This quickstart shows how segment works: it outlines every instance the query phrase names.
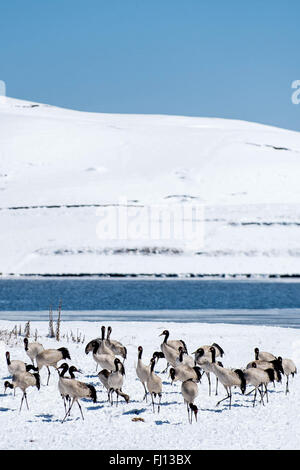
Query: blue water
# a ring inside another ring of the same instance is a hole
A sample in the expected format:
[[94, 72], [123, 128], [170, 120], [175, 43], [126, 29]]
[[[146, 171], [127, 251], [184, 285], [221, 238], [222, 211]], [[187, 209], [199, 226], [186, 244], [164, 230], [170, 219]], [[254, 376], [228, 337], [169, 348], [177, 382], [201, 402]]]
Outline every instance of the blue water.
[[63, 319], [68, 320], [97, 320], [101, 319], [145, 321], [184, 321], [274, 325], [300, 328], [300, 283], [289, 281], [204, 280], [178, 279], [169, 280], [117, 279], [81, 279], [65, 278], [61, 279], [0, 279], [0, 319], [25, 320], [39, 320], [47, 318], [50, 304], [55, 312], [61, 299], [62, 301]]

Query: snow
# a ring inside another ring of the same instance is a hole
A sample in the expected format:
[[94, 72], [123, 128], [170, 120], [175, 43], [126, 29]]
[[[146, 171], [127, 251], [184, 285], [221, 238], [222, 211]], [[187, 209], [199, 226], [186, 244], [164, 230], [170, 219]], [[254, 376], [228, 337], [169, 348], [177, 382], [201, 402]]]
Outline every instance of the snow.
[[[0, 104], [0, 226], [6, 229], [0, 231], [0, 274], [75, 274], [120, 273], [235, 274], [299, 274], [299, 256], [300, 198], [298, 177], [300, 170], [300, 133], [255, 123], [226, 119], [178, 116], [110, 114], [80, 112], [42, 104], [2, 97]], [[201, 236], [190, 239], [139, 237], [99, 237], [99, 225], [104, 218], [110, 228], [113, 220], [124, 201], [131, 207], [128, 217], [136, 230], [147, 231], [147, 224], [157, 222], [155, 215], [146, 216], [144, 212], [153, 207], [181, 208], [200, 207], [203, 211], [203, 217], [196, 221], [196, 226], [204, 231], [204, 242]], [[145, 251], [158, 249], [163, 253], [147, 255]]]
[[[229, 449], [300, 449], [300, 427], [298, 418], [300, 410], [299, 389], [299, 373], [290, 382], [290, 393], [285, 396], [285, 379], [275, 387], [269, 386], [269, 404], [252, 406], [252, 396], [242, 396], [238, 389], [234, 391], [231, 411], [225, 401], [216, 408], [216, 402], [225, 396], [225, 389], [220, 384], [218, 398], [213, 394], [209, 398], [207, 379], [203, 377], [196, 403], [199, 409], [198, 422], [190, 425], [180, 392], [180, 383], [171, 385], [167, 374], [160, 373], [166, 365], [163, 359], [155, 368], [163, 380], [163, 389], [161, 413], [153, 413], [151, 404], [143, 402], [143, 387], [134, 374], [137, 357], [137, 346], [142, 345], [144, 349], [143, 359], [146, 363], [154, 351], [159, 349], [161, 341], [159, 335], [167, 326], [161, 322], [111, 322], [112, 338], [121, 341], [128, 348], [128, 358], [125, 362], [126, 375], [123, 391], [131, 396], [129, 404], [120, 401], [118, 407], [109, 405], [107, 395], [95, 374], [95, 364], [91, 355], [85, 355], [84, 348], [89, 339], [100, 336], [101, 322], [63, 322], [61, 326], [61, 342], [48, 338], [48, 322], [31, 322], [31, 334], [38, 330], [38, 341], [43, 343], [44, 347], [57, 348], [63, 346], [69, 349], [72, 360], [67, 362], [83, 370], [83, 375], [78, 375], [78, 379], [92, 384], [96, 387], [98, 400], [96, 404], [82, 400], [85, 421], [81, 419], [78, 407], [74, 408], [70, 417], [65, 423], [61, 423], [64, 413], [62, 401], [57, 388], [57, 373], [52, 371], [49, 386], [45, 386], [47, 375], [46, 368], [41, 371], [42, 389], [28, 389], [29, 412], [25, 407], [18, 413], [22, 393], [18, 389], [15, 398], [11, 390], [0, 394], [0, 449]], [[300, 354], [299, 332], [295, 329], [252, 325], [168, 323], [171, 339], [184, 339], [190, 352], [204, 344], [219, 343], [226, 352], [222, 360], [225, 367], [243, 368], [254, 356], [254, 347], [293, 359], [299, 370]], [[23, 345], [23, 337], [16, 339], [12, 336], [8, 345], [0, 341], [0, 370], [2, 386], [8, 375], [4, 352], [9, 349], [12, 359], [27, 360]], [[12, 330], [16, 322], [1, 320], [0, 330]], [[73, 343], [70, 339], [70, 331], [85, 337], [83, 343]], [[132, 422], [133, 417], [141, 417], [145, 422]], [[213, 390], [216, 381], [212, 378]], [[24, 327], [25, 322], [19, 322]]]

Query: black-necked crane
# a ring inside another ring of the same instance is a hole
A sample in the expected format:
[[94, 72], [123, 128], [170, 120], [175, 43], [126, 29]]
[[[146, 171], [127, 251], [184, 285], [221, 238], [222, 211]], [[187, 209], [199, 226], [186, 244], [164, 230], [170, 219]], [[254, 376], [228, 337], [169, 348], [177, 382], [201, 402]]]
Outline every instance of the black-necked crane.
[[[263, 398], [265, 392], [266, 394], [267, 400], [268, 403], [268, 394], [267, 387], [270, 382], [274, 382], [275, 378], [275, 371], [271, 368], [263, 370], [258, 368], [254, 362], [254, 367], [243, 370], [243, 373], [247, 384], [251, 385], [255, 387], [254, 389], [255, 393], [254, 395], [253, 406], [255, 406], [256, 397], [257, 393], [257, 389], [260, 393], [261, 398], [261, 402], [264, 406]], [[266, 388], [264, 393], [263, 390], [263, 385]], [[254, 392], [253, 390], [247, 394]]]
[[179, 356], [179, 349], [180, 347], [184, 348], [184, 351], [187, 352], [187, 349], [185, 343], [181, 340], [168, 340], [169, 336], [169, 332], [168, 330], [164, 330], [159, 336], [164, 336], [164, 340], [160, 347], [163, 354], [167, 362], [167, 365], [164, 371], [161, 372], [166, 372], [169, 366], [175, 367], [176, 365], [176, 360]]
[[37, 371], [37, 368], [32, 365], [28, 364], [27, 364], [20, 360], [11, 360], [10, 355], [11, 354], [7, 351], [5, 354], [7, 365], [8, 371], [10, 375], [12, 375], [23, 372], [28, 372], [31, 370]]
[[30, 386], [35, 387], [39, 390], [40, 388], [40, 377], [38, 373], [31, 374], [31, 372], [23, 371], [13, 375], [11, 384], [9, 381], [5, 381], [4, 386], [6, 393], [6, 389], [9, 388], [13, 389], [20, 388], [23, 393], [20, 406], [19, 413], [21, 410], [24, 399], [25, 399], [28, 411], [29, 409], [27, 398], [27, 393], [26, 391]]
[[159, 397], [158, 412], [159, 414], [160, 409], [162, 393], [162, 381], [159, 376], [156, 375], [154, 371], [155, 361], [156, 363], [155, 358], [152, 357], [150, 361], [150, 371], [149, 376], [147, 382], [147, 388], [151, 396], [153, 409], [153, 413], [155, 411], [154, 404], [154, 398]]
[[[80, 410], [82, 419], [84, 420], [84, 418], [81, 406], [79, 402], [80, 399], [85, 398], [91, 399], [95, 404], [97, 401], [97, 396], [95, 387], [93, 385], [85, 383], [75, 379], [73, 374], [71, 379], [64, 383], [64, 387], [65, 393], [72, 399], [71, 404], [64, 417], [62, 421], [63, 423], [67, 417], [70, 413], [74, 403], [76, 402]], [[70, 375], [75, 373], [73, 372], [80, 372], [75, 366], [69, 368]]]
[[[125, 400], [128, 404], [129, 398], [129, 396], [125, 394], [123, 394], [122, 388], [124, 380], [125, 372], [124, 366], [123, 365], [119, 359], [120, 358], [115, 358], [114, 362], [115, 366], [115, 368], [109, 375], [107, 379], [107, 383], [109, 388], [109, 394], [111, 405], [113, 405], [113, 393], [115, 392], [117, 395], [117, 405], [118, 403], [118, 399], [119, 395], [123, 396], [124, 395]], [[128, 397], [128, 399], [125, 398], [125, 396]]]
[[111, 350], [102, 342], [100, 346], [97, 341], [92, 341], [93, 353], [93, 358], [96, 363], [100, 365], [101, 368], [106, 369], [110, 371], [114, 370], [115, 366], [114, 362], [115, 360], [115, 356]]
[[192, 423], [192, 418], [194, 412], [195, 418], [196, 422], [197, 421], [197, 417], [198, 409], [194, 402], [198, 394], [198, 387], [196, 382], [192, 379], [185, 380], [187, 381], [182, 382], [181, 388], [181, 392], [185, 402], [187, 406], [188, 418], [188, 419], [191, 425]]
[[[105, 338], [105, 326], [102, 326], [101, 329], [101, 338], [96, 338], [88, 342], [85, 348], [85, 353], [88, 354], [89, 354], [89, 352], [94, 350], [95, 346], [95, 342], [99, 344], [98, 350], [100, 354], [100, 348], [102, 344], [106, 341]], [[96, 372], [98, 368], [98, 363], [96, 361]]]
[[271, 353], [263, 351], [260, 351], [258, 347], [257, 346], [254, 350], [255, 356], [255, 360], [270, 361], [276, 360], [277, 358], [276, 356]]
[[[210, 375], [212, 371], [212, 359], [211, 352], [206, 350], [205, 349], [201, 347], [192, 353], [195, 354], [195, 363], [200, 366], [200, 367], [206, 375], [208, 380], [209, 388], [209, 396], [211, 396], [211, 384]], [[218, 395], [218, 378], [216, 375], [216, 382], [215, 395]], [[224, 367], [223, 366], [222, 362], [218, 361], [217, 360], [216, 364], [222, 367]], [[221, 355], [220, 350], [216, 348], [216, 351], [219, 351], [219, 355]]]
[[179, 347], [183, 347], [185, 353], [186, 352], [188, 355], [188, 351], [185, 342], [182, 340], [170, 340], [168, 339], [170, 334], [168, 330], [164, 330], [159, 336], [165, 336], [164, 343], [168, 343], [169, 346], [173, 348], [178, 352], [179, 351]]
[[[71, 399], [67, 391], [66, 386], [69, 380], [76, 378], [73, 372], [77, 370], [75, 366], [68, 367], [70, 366], [66, 363], [63, 363], [57, 368], [58, 372], [61, 368], [61, 372], [59, 372], [59, 375], [58, 388], [64, 403], [65, 412], [67, 411], [66, 402], [67, 400], [69, 407]], [[70, 377], [65, 377], [65, 373], [69, 370]], [[80, 372], [81, 374], [81, 371], [77, 371]]]
[[127, 348], [120, 342], [116, 340], [111, 340], [110, 337], [112, 330], [111, 326], [108, 326], [107, 330], [107, 334], [106, 341], [107, 347], [109, 347], [115, 355], [120, 356], [123, 358], [123, 363], [127, 357]]
[[214, 347], [215, 349], [215, 357], [223, 357], [223, 356], [225, 353], [221, 346], [216, 343], [212, 343], [211, 345], [203, 345], [198, 348], [196, 348], [198, 349], [191, 354], [196, 354], [199, 348], [200, 349], [204, 351], [204, 355], [209, 356], [211, 355], [211, 347]]
[[101, 347], [102, 344], [104, 344], [111, 349], [112, 344], [110, 342], [109, 338], [109, 334], [107, 333], [108, 338], [105, 338], [106, 327], [103, 324], [101, 327], [101, 338], [99, 337], [92, 340], [86, 345], [85, 352], [87, 353], [93, 350], [93, 341], [94, 341], [98, 342], [100, 347]]
[[283, 372], [286, 377], [286, 389], [285, 394], [289, 393], [289, 389], [288, 387], [289, 381], [289, 377], [291, 374], [293, 378], [296, 373], [297, 373], [297, 369], [295, 364], [293, 360], [291, 359], [286, 358], [282, 358], [282, 364]]
[[172, 383], [176, 381], [180, 381], [183, 382], [190, 379], [194, 380], [196, 382], [201, 382], [201, 374], [200, 367], [196, 366], [191, 367], [187, 365], [184, 364], [177, 366], [174, 368], [170, 368], [170, 376], [172, 380]]
[[47, 384], [48, 386], [50, 375], [51, 375], [49, 367], [54, 367], [57, 371], [57, 363], [62, 360], [69, 359], [71, 359], [69, 352], [67, 348], [61, 347], [62, 348], [54, 349], [46, 349], [41, 352], [37, 354], [36, 359], [37, 367], [39, 371], [45, 366], [46, 367], [48, 371], [48, 375]]
[[175, 362], [175, 366], [182, 365], [186, 365], [190, 367], [196, 366], [194, 358], [186, 353], [183, 347], [179, 347], [179, 355], [176, 360]]
[[274, 369], [275, 373], [275, 379], [277, 382], [281, 382], [281, 374], [285, 374], [284, 373], [282, 365], [282, 359], [279, 355], [279, 357], [275, 359], [270, 361], [258, 360], [251, 361], [251, 362], [247, 364], [246, 369], [254, 367], [257, 367], [264, 370], [271, 368]]
[[150, 371], [150, 365], [148, 365], [144, 364], [142, 360], [143, 348], [142, 346], [138, 346], [138, 359], [136, 369], [136, 374], [138, 378], [142, 384], [144, 388], [145, 393], [143, 399], [144, 401], [146, 398], [146, 403], [147, 401], [147, 396], [148, 392], [146, 386]]
[[229, 409], [231, 409], [232, 393], [231, 391], [232, 387], [237, 386], [241, 389], [243, 395], [246, 389], [246, 381], [243, 373], [241, 369], [235, 369], [235, 370], [222, 367], [217, 364], [215, 358], [216, 357], [215, 353], [216, 353], [215, 347], [210, 347], [212, 358], [212, 371], [218, 378], [226, 390], [227, 396], [218, 402], [216, 405], [217, 406], [223, 401], [229, 399]]
[[[111, 373], [111, 371], [106, 370], [108, 369], [103, 369], [97, 374], [100, 381], [104, 387], [107, 391], [108, 395], [108, 401], [110, 401], [110, 387], [108, 381], [108, 379]], [[115, 392], [117, 395], [123, 397], [127, 404], [129, 402], [130, 398], [128, 395], [119, 390], [115, 390]]]
[[85, 348], [85, 353], [87, 354], [91, 351], [93, 351], [94, 347], [93, 345], [95, 341], [96, 342], [99, 343], [99, 347], [105, 339], [105, 326], [102, 326], [101, 329], [101, 338], [96, 338], [88, 342]]
[[107, 328], [107, 336], [105, 339], [105, 330], [106, 330], [105, 326], [101, 326], [101, 338], [96, 338], [90, 341], [87, 344], [85, 348], [85, 353], [87, 354], [94, 349], [94, 344], [95, 342], [99, 343], [99, 353], [103, 351], [102, 347], [106, 347], [106, 351], [108, 348], [114, 355], [121, 356], [125, 360], [127, 357], [127, 348], [123, 344], [116, 340], [111, 340], [110, 337], [112, 330], [110, 326]]
[[37, 355], [38, 354], [44, 350], [43, 344], [36, 342], [29, 343], [28, 338], [24, 338], [24, 348], [27, 355], [30, 359], [33, 365], [34, 365], [34, 361]]

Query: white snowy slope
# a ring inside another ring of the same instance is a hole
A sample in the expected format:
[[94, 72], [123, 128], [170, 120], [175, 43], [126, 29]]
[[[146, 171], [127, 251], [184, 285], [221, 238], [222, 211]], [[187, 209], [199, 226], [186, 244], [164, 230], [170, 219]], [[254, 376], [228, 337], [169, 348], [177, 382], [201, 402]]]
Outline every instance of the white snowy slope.
[[[97, 403], [87, 400], [81, 400], [85, 421], [81, 419], [78, 406], [74, 407], [69, 418], [62, 424], [64, 413], [63, 403], [57, 388], [58, 377], [56, 371], [52, 370], [49, 386], [46, 386], [47, 374], [45, 367], [41, 372], [42, 385], [39, 391], [35, 388], [28, 388], [29, 411], [24, 404], [21, 413], [19, 409], [22, 393], [17, 389], [15, 398], [9, 388], [4, 396], [4, 380], [10, 380], [5, 359], [5, 351], [10, 351], [11, 359], [29, 360], [23, 348], [23, 338], [14, 339], [13, 334], [7, 343], [0, 340], [0, 449], [231, 449], [300, 449], [300, 431], [299, 416], [300, 410], [299, 373], [290, 379], [290, 393], [285, 396], [285, 379], [274, 387], [269, 384], [269, 403], [252, 405], [253, 396], [242, 395], [239, 389], [234, 389], [231, 410], [224, 401], [216, 408], [216, 402], [225, 396], [225, 388], [220, 384], [218, 397], [214, 395], [215, 379], [212, 378], [213, 393], [209, 398], [207, 378], [203, 376], [195, 402], [199, 410], [197, 423], [189, 424], [186, 409], [180, 391], [180, 382], [171, 385], [167, 374], [161, 373], [166, 363], [162, 359], [155, 368], [163, 382], [161, 413], [153, 413], [151, 404], [142, 401], [144, 392], [143, 387], [136, 377], [135, 372], [138, 345], [142, 345], [144, 349], [143, 359], [147, 363], [154, 350], [159, 350], [162, 339], [158, 336], [166, 327], [165, 323], [112, 322], [112, 338], [120, 340], [128, 348], [128, 357], [125, 363], [126, 374], [123, 389], [131, 398], [127, 405], [122, 399], [117, 406], [107, 403], [107, 395], [95, 374], [95, 363], [91, 355], [86, 355], [84, 349], [88, 341], [100, 335], [101, 324], [89, 322], [62, 322], [60, 343], [48, 338], [48, 322], [31, 322], [31, 334], [38, 330], [38, 341], [48, 348], [68, 347], [71, 357], [67, 362], [80, 368], [83, 373], [78, 379], [94, 385], [97, 391]], [[221, 324], [186, 324], [167, 323], [171, 339], [184, 339], [190, 353], [203, 344], [217, 343], [226, 351], [222, 359], [224, 367], [243, 368], [254, 358], [254, 348], [258, 346], [262, 350], [293, 359], [299, 370], [300, 358], [299, 330], [286, 328]], [[5, 330], [12, 331], [14, 322], [0, 321], [1, 338]], [[71, 330], [74, 336], [85, 335], [84, 343], [76, 344], [71, 341]], [[143, 418], [144, 421], [133, 422], [132, 418]], [[247, 392], [252, 390], [248, 385]]]
[[[87, 113], [2, 97], [0, 105], [0, 274], [120, 273], [235, 274], [300, 274], [300, 196], [299, 192], [300, 156], [300, 133], [259, 124], [225, 119], [159, 115], [138, 115]], [[158, 221], [159, 215], [153, 208], [169, 207], [173, 211], [179, 207], [183, 210], [177, 217], [185, 222], [186, 238], [155, 237], [148, 226]], [[200, 234], [191, 240], [190, 207], [204, 208], [195, 222]], [[130, 229], [117, 237], [113, 229], [117, 219], [122, 230], [126, 222]], [[125, 222], [117, 211], [127, 203], [129, 207]], [[204, 226], [204, 243], [200, 235]], [[99, 224], [104, 230], [99, 237]]]

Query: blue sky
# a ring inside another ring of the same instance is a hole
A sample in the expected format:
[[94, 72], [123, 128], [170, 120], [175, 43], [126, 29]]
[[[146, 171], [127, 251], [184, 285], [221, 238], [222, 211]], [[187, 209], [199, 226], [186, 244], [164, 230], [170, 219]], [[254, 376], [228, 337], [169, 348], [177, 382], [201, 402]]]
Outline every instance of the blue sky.
[[242, 0], [179, 0], [25, 0], [3, 0], [0, 9], [0, 79], [5, 81], [9, 96], [87, 111], [122, 113], [145, 113], [219, 117], [247, 120], [300, 130], [300, 105], [291, 104], [292, 82], [300, 78], [300, 0]]

